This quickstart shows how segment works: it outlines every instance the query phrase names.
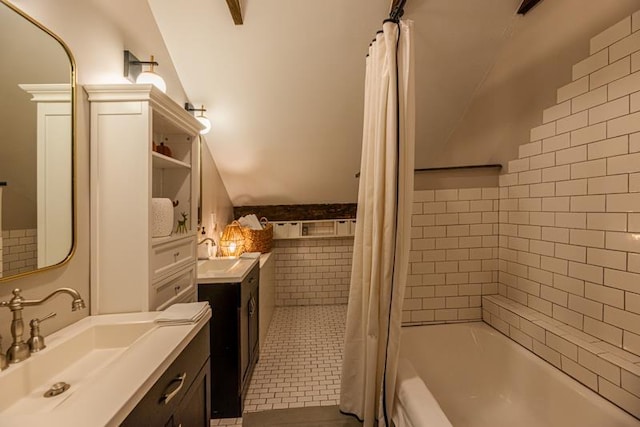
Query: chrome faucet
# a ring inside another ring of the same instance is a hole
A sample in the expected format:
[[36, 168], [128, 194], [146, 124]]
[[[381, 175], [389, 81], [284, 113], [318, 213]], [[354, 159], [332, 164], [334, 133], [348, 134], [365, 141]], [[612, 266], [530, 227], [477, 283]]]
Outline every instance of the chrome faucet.
[[212, 245], [216, 245], [215, 241], [211, 238], [208, 237], [203, 239], [198, 242], [198, 245], [202, 244], [208, 241], [210, 241]]
[[65, 293], [69, 295], [73, 298], [72, 305], [72, 311], [74, 311], [85, 308], [86, 306], [84, 301], [76, 290], [71, 288], [59, 288], [40, 300], [28, 300], [23, 298], [21, 294], [21, 289], [17, 288], [12, 291], [14, 296], [8, 301], [0, 302], [0, 307], [8, 307], [11, 311], [13, 315], [11, 326], [11, 332], [13, 341], [7, 352], [7, 358], [9, 363], [17, 363], [30, 357], [30, 349], [28, 344], [24, 342], [23, 338], [24, 326], [22, 315], [23, 307], [40, 305], [59, 293]]

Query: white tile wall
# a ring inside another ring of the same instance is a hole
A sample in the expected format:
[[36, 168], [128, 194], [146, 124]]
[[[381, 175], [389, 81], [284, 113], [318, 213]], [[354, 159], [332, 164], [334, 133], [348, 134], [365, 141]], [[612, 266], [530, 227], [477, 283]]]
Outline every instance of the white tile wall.
[[[415, 324], [468, 320], [479, 320], [481, 316], [481, 295], [497, 294], [497, 261], [499, 194], [498, 187], [486, 188], [415, 191], [414, 196], [414, 205], [412, 221], [412, 241], [409, 274], [403, 310], [403, 324]], [[520, 177], [514, 173], [515, 181], [536, 181], [535, 175], [528, 172], [529, 164], [521, 161], [513, 164], [513, 170], [520, 171]], [[526, 150], [521, 153], [526, 156], [530, 153]]]
[[[570, 326], [546, 315], [531, 307], [527, 307], [504, 296], [494, 295], [482, 297], [483, 320], [504, 334], [604, 397], [612, 401], [636, 417], [640, 415], [640, 358], [634, 354], [603, 341], [605, 339], [609, 340], [616, 332], [607, 330], [606, 324], [585, 316], [589, 325], [588, 329], [592, 335], [585, 334]], [[597, 315], [601, 313], [601, 307], [585, 298], [569, 295], [569, 305]], [[610, 315], [619, 317], [618, 322], [634, 321], [623, 316], [633, 315], [617, 309]], [[559, 305], [554, 305], [554, 312], [570, 313], [570, 311]], [[562, 295], [552, 294], [562, 300]]]
[[606, 49], [598, 52], [585, 59], [578, 63], [573, 66], [572, 73], [572, 77], [574, 81], [589, 74], [600, 69], [609, 64], [608, 50]]
[[321, 238], [278, 240], [274, 240], [274, 250], [276, 265], [276, 306], [347, 304], [348, 299], [353, 249], [353, 236], [344, 238]]
[[524, 141], [519, 157], [509, 162], [508, 178], [499, 179], [500, 209], [499, 213], [498, 296], [483, 296], [483, 318], [497, 329], [576, 379], [636, 416], [640, 416], [640, 236], [640, 114], [640, 39], [640, 11], [634, 18], [628, 17], [591, 39], [590, 56], [573, 67], [573, 81], [557, 90], [557, 104], [542, 111], [542, 125], [532, 128], [530, 141], [542, 141], [540, 154], [529, 141]]
[[631, 33], [631, 17], [627, 17], [621, 21], [605, 30], [599, 34], [593, 37], [590, 41], [590, 53], [593, 54], [609, 46], [619, 40], [630, 35]]
[[0, 251], [0, 261], [3, 265], [0, 269], [0, 275], [8, 276], [34, 270], [37, 266], [37, 229], [21, 229], [19, 230], [11, 230], [3, 232], [3, 238], [0, 239], [0, 243], [2, 247]]

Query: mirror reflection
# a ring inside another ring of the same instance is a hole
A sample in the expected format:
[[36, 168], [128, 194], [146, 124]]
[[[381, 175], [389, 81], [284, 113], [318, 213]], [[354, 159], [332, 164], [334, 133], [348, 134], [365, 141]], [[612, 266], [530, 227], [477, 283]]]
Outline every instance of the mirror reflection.
[[72, 63], [66, 50], [57, 39], [0, 0], [0, 248], [0, 280], [59, 264], [70, 255], [73, 244], [73, 200]]

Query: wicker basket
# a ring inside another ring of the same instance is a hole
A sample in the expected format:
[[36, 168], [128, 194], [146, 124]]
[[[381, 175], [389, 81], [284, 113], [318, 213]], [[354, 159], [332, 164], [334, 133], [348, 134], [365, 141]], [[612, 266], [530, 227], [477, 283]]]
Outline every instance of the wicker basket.
[[242, 231], [245, 239], [245, 244], [244, 248], [245, 252], [255, 252], [266, 253], [271, 251], [273, 238], [273, 225], [264, 217], [259, 221], [262, 223], [264, 228], [261, 230], [254, 230], [246, 227], [242, 227]]

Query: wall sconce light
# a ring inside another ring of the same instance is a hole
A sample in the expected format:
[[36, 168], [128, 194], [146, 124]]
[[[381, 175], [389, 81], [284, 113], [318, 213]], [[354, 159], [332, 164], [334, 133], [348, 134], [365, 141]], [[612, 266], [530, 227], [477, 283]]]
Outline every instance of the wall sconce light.
[[200, 114], [195, 117], [205, 128], [200, 131], [200, 134], [203, 135], [208, 134], [211, 129], [211, 122], [209, 118], [204, 115], [204, 113], [206, 110], [203, 104], [200, 109], [195, 108], [191, 103], [185, 103], [185, 109], [190, 112], [200, 112]]
[[226, 226], [220, 240], [220, 249], [222, 256], [237, 257], [244, 252], [245, 239], [238, 221], [233, 221], [232, 223]]
[[[150, 61], [141, 61], [129, 51], [125, 49], [124, 54], [124, 76], [134, 83], [143, 84], [152, 84], [163, 92], [166, 92], [166, 85], [161, 76], [154, 72], [154, 67], [160, 65], [154, 60], [154, 56], [151, 56]], [[149, 65], [149, 71], [142, 71], [142, 65]]]

